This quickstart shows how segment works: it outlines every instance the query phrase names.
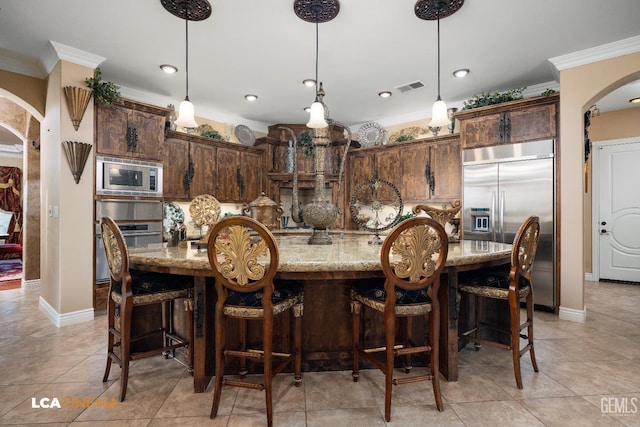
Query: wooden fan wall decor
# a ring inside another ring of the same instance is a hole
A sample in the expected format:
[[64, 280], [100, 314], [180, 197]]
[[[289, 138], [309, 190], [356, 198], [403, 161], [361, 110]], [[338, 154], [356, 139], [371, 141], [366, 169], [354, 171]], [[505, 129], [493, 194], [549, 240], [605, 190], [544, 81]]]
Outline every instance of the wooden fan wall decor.
[[75, 130], [77, 131], [79, 127], [92, 95], [92, 92], [88, 89], [72, 86], [65, 86], [64, 91], [70, 116]]

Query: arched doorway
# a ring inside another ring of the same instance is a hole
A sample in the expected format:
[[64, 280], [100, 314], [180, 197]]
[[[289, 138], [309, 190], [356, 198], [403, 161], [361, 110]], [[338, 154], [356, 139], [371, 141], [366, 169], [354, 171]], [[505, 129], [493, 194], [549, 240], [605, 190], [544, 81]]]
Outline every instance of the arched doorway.
[[560, 317], [569, 320], [584, 321], [586, 317], [584, 293], [584, 279], [585, 275], [584, 262], [585, 203], [584, 190], [584, 112], [598, 100], [615, 89], [640, 78], [640, 51], [625, 55], [560, 70], [560, 118], [562, 135], [560, 169], [560, 202], [561, 216], [560, 220], [561, 250], [562, 255], [560, 265], [561, 300]]
[[[39, 149], [40, 137], [40, 121], [34, 114], [9, 98], [16, 98], [0, 89], [0, 94], [7, 94], [7, 97], [0, 97], [0, 126], [3, 130], [3, 141], [11, 143], [22, 142], [22, 151], [21, 168], [23, 172], [22, 197], [23, 265], [23, 282], [39, 281], [40, 277], [40, 153]], [[0, 152], [0, 160], [3, 156]], [[14, 157], [13, 162], [17, 161]]]

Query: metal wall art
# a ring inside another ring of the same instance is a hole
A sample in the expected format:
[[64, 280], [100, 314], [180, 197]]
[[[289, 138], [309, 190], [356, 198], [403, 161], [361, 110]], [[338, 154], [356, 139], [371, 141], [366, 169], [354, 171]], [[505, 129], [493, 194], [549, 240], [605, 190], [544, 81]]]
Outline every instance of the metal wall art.
[[63, 149], [76, 184], [78, 184], [84, 169], [87, 160], [92, 148], [91, 144], [73, 141], [63, 141], [62, 144]]
[[88, 105], [92, 95], [91, 90], [73, 86], [65, 86], [64, 91], [67, 104], [72, 123], [76, 132], [79, 128], [80, 124]]

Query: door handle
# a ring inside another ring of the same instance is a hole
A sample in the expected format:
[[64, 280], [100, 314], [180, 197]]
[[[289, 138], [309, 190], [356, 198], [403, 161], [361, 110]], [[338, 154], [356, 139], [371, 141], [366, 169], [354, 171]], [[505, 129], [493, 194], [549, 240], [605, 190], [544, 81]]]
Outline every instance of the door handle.
[[609, 231], [605, 229], [601, 229], [600, 232], [601, 235], [609, 234]]

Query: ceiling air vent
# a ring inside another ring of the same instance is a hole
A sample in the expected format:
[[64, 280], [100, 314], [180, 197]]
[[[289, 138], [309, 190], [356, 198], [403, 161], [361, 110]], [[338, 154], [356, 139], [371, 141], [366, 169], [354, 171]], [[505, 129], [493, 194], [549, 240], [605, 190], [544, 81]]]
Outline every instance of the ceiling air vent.
[[416, 81], [411, 83], [410, 83], [396, 87], [396, 89], [403, 93], [412, 90], [420, 88], [426, 86], [420, 81]]

